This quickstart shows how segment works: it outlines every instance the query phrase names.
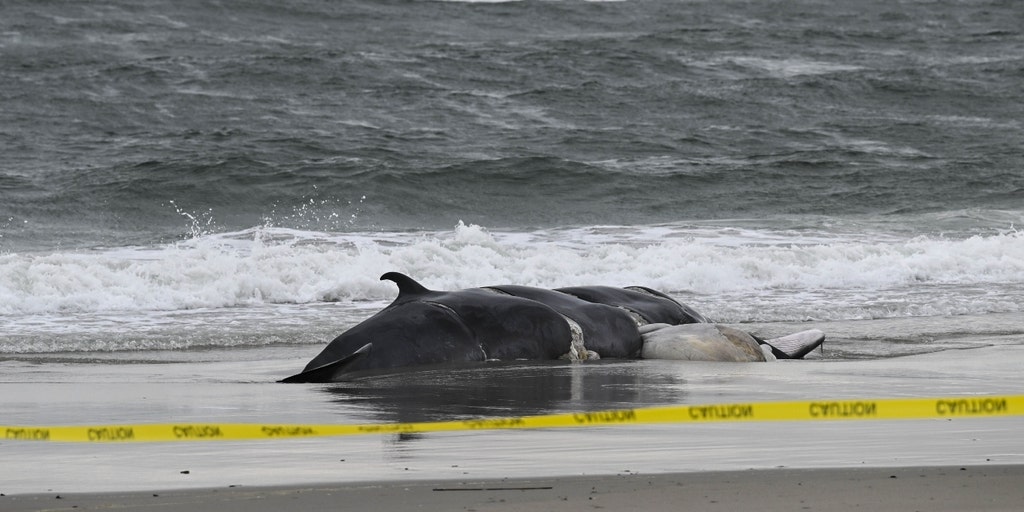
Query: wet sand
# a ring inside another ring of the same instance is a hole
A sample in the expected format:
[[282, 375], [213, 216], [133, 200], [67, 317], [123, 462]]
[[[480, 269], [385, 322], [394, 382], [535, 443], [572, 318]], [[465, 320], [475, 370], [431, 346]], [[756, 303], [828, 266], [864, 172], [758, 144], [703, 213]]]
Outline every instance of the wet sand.
[[711, 511], [756, 510], [762, 512], [803, 510], [824, 511], [1017, 511], [1024, 508], [1024, 465], [1009, 466], [812, 469], [777, 469], [769, 470], [660, 474], [623, 474], [611, 476], [563, 477], [486, 480], [395, 481], [279, 487], [242, 487], [154, 492], [80, 494], [46, 494], [0, 497], [0, 507], [9, 512], [44, 510], [108, 510], [113, 509], [209, 512], [304, 510], [327, 510], [514, 511], [672, 510]]
[[[0, 510], [119, 508], [178, 510], [280, 510], [283, 505], [324, 509], [340, 500], [381, 510], [406, 509], [412, 503], [422, 510], [564, 510], [604, 508], [686, 509], [831, 510], [1023, 510], [1024, 416], [908, 420], [739, 422], [608, 426], [595, 428], [477, 431], [282, 440], [91, 444], [0, 440]], [[346, 385], [285, 385], [272, 382], [296, 365], [295, 347], [242, 353], [171, 354], [195, 360], [116, 362], [97, 358], [0, 362], [0, 408], [6, 425], [192, 422], [345, 423], [443, 420], [663, 405], [763, 401], [1019, 394], [1024, 388], [1024, 345], [1007, 345], [874, 360], [820, 360], [767, 364], [634, 361], [581, 365], [516, 365], [413, 373]], [[434, 491], [448, 487], [474, 490]]]

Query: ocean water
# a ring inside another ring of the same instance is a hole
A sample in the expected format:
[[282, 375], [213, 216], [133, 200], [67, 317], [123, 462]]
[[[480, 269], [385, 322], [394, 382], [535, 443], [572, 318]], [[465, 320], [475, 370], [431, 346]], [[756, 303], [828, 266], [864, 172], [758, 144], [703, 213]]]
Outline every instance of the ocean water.
[[435, 290], [509, 283], [549, 287], [592, 284], [649, 286], [667, 292], [714, 319], [768, 336], [819, 327], [830, 337], [819, 359], [873, 359], [956, 348], [1024, 343], [1024, 7], [1012, 0], [922, 1], [447, 1], [11, 1], [0, 8], [0, 359], [11, 361], [187, 361], [266, 352], [302, 364], [334, 336], [389, 303], [398, 290], [377, 278], [387, 271], [402, 271]]

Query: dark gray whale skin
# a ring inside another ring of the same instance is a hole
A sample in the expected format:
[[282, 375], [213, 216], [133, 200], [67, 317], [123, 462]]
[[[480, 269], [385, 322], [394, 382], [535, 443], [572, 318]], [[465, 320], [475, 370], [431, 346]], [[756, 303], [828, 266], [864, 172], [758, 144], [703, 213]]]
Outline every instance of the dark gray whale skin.
[[636, 286], [621, 288], [606, 286], [581, 286], [575, 287], [558, 288], [555, 291], [567, 294], [586, 301], [613, 306], [627, 310], [639, 316], [647, 323], [663, 323], [674, 325], [693, 323], [711, 323], [708, 319], [695, 310], [658, 291], [649, 288]]
[[429, 290], [407, 276], [391, 271], [380, 278], [393, 281], [399, 286], [399, 295], [389, 306], [338, 336], [318, 355], [309, 362], [302, 373], [286, 378], [281, 382], [330, 382], [403, 367], [491, 360], [554, 360], [567, 353], [572, 339], [569, 324], [558, 312], [539, 302], [478, 288], [450, 292]]
[[636, 322], [625, 309], [604, 304], [586, 301], [562, 292], [538, 288], [513, 285], [502, 285], [489, 287], [511, 296], [527, 299], [543, 304], [580, 325], [587, 349], [596, 352], [603, 358], [638, 358], [642, 345], [642, 339]]

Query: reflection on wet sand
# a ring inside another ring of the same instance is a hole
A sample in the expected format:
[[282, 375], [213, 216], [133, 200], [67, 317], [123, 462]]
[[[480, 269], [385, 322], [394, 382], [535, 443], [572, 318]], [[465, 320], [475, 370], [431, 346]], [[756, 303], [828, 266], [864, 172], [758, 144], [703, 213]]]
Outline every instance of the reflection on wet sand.
[[547, 362], [498, 363], [471, 367], [409, 371], [326, 386], [322, 389], [331, 395], [331, 401], [347, 408], [364, 410], [369, 420], [385, 422], [415, 422], [453, 420], [475, 417], [518, 416], [566, 412], [629, 408], [682, 403], [685, 395], [684, 380], [677, 375], [655, 371], [637, 361], [605, 361], [584, 364], [557, 361]]

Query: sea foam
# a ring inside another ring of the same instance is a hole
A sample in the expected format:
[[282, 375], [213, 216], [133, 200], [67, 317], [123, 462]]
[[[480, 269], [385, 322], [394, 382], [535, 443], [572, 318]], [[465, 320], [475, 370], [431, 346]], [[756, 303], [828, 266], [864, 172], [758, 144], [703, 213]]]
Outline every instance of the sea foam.
[[863, 296], [906, 300], [922, 290], [942, 288], [947, 294], [969, 293], [975, 312], [1021, 310], [1024, 300], [1009, 292], [1024, 283], [1024, 235], [1019, 231], [957, 239], [930, 236], [907, 239], [832, 234], [789, 236], [785, 233], [751, 229], [675, 226], [621, 227], [612, 226], [514, 232], [492, 232], [480, 226], [461, 224], [445, 232], [331, 233], [264, 227], [229, 233], [209, 234], [168, 245], [84, 251], [0, 255], [0, 315], [18, 315], [134, 311], [168, 311], [275, 304], [300, 304], [341, 301], [387, 301], [395, 296], [394, 284], [377, 280], [386, 271], [402, 271], [433, 289], [451, 289], [507, 283], [546, 287], [594, 284], [649, 286], [680, 296], [716, 302], [717, 298], [828, 293], [835, 307]]

